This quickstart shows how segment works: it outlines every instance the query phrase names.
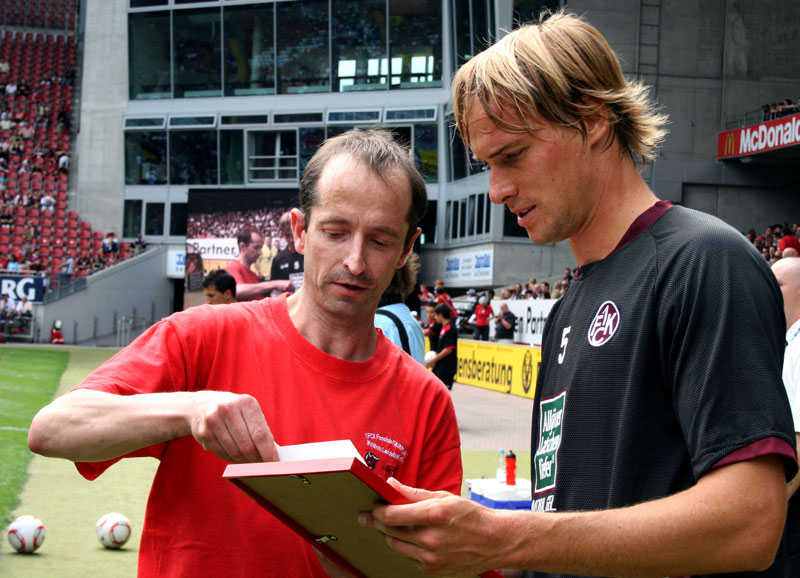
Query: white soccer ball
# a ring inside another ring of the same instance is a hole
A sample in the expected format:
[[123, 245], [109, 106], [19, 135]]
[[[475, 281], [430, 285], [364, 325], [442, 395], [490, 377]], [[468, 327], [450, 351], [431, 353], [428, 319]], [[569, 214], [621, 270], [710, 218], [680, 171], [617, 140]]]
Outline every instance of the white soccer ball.
[[114, 512], [103, 515], [96, 524], [96, 535], [98, 539], [106, 548], [113, 549], [119, 549], [129, 540], [131, 533], [131, 528], [130, 523], [127, 517], [119, 513]]
[[425, 354], [424, 359], [426, 364], [430, 362], [437, 354], [435, 351], [429, 351]]
[[31, 553], [38, 549], [43, 543], [45, 536], [45, 530], [43, 524], [39, 519], [29, 515], [25, 515], [17, 518], [8, 526], [8, 538], [9, 542], [18, 552], [27, 553]]

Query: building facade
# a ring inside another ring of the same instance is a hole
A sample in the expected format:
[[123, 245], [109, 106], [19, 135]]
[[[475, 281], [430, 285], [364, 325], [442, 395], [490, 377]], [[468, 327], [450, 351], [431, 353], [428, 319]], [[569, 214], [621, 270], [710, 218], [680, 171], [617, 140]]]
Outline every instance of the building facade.
[[[429, 203], [419, 247], [423, 264], [422, 283], [443, 277], [451, 288], [494, 287], [529, 279], [554, 277], [574, 262], [565, 243], [533, 247], [508, 210], [488, 202], [488, 173], [470, 158], [453, 126], [450, 80], [457, 67], [518, 23], [536, 18], [543, 7], [561, 8], [563, 1], [499, 0], [86, 0], [81, 118], [78, 140], [77, 200], [80, 211], [101, 228], [120, 231], [127, 240], [141, 232], [149, 243], [184, 245], [188, 196], [193, 190], [242, 191], [264, 196], [297, 189], [304, 165], [324, 139], [354, 127], [382, 126], [408, 145], [428, 185]], [[800, 94], [800, 61], [793, 57], [793, 22], [800, 20], [800, 7], [789, 1], [709, 0], [698, 4], [677, 0], [575, 0], [566, 8], [584, 15], [604, 33], [620, 56], [626, 75], [645, 79], [671, 119], [671, 131], [660, 157], [646, 169], [645, 177], [659, 197], [716, 214], [742, 230], [781, 220], [800, 220], [800, 202], [792, 164], [768, 167], [716, 161], [716, 134], [765, 102]]]

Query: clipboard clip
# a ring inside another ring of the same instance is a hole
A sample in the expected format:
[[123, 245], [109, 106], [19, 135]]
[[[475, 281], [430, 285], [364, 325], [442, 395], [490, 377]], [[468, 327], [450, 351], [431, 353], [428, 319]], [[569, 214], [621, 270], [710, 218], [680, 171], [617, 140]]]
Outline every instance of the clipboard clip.
[[291, 475], [291, 477], [296, 479], [300, 481], [302, 484], [307, 485], [311, 485], [312, 482], [302, 475]]
[[313, 539], [318, 543], [323, 544], [330, 541], [336, 541], [338, 540], [336, 536], [330, 535], [326, 535], [322, 536], [316, 537]]

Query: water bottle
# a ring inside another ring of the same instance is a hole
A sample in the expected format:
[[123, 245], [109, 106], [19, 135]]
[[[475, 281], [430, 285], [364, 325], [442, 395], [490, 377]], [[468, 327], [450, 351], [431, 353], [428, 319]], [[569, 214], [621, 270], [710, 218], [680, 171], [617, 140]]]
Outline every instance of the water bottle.
[[505, 483], [506, 475], [506, 471], [505, 450], [500, 448], [496, 474], [496, 481], [499, 483]]
[[505, 457], [505, 483], [510, 486], [516, 485], [516, 457], [512, 450], [509, 450]]

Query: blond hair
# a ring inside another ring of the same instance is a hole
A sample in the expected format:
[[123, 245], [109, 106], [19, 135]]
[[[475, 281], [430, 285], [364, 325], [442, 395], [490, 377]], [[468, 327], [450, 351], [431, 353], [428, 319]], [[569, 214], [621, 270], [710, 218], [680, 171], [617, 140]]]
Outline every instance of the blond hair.
[[[455, 75], [453, 82], [454, 111], [458, 128], [466, 144], [471, 142], [467, 122], [470, 106], [478, 102], [491, 120], [502, 130], [514, 133], [528, 132], [534, 134], [532, 123], [538, 121], [578, 130], [585, 140], [587, 136], [586, 118], [599, 112], [607, 117], [611, 128], [610, 139], [615, 139], [624, 153], [643, 163], [655, 157], [657, 148], [666, 136], [667, 116], [656, 110], [649, 100], [646, 86], [640, 82], [627, 82], [615, 53], [598, 30], [576, 15], [563, 12], [543, 12], [538, 23], [522, 26], [464, 64]], [[508, 115], [509, 109], [517, 115]]]

